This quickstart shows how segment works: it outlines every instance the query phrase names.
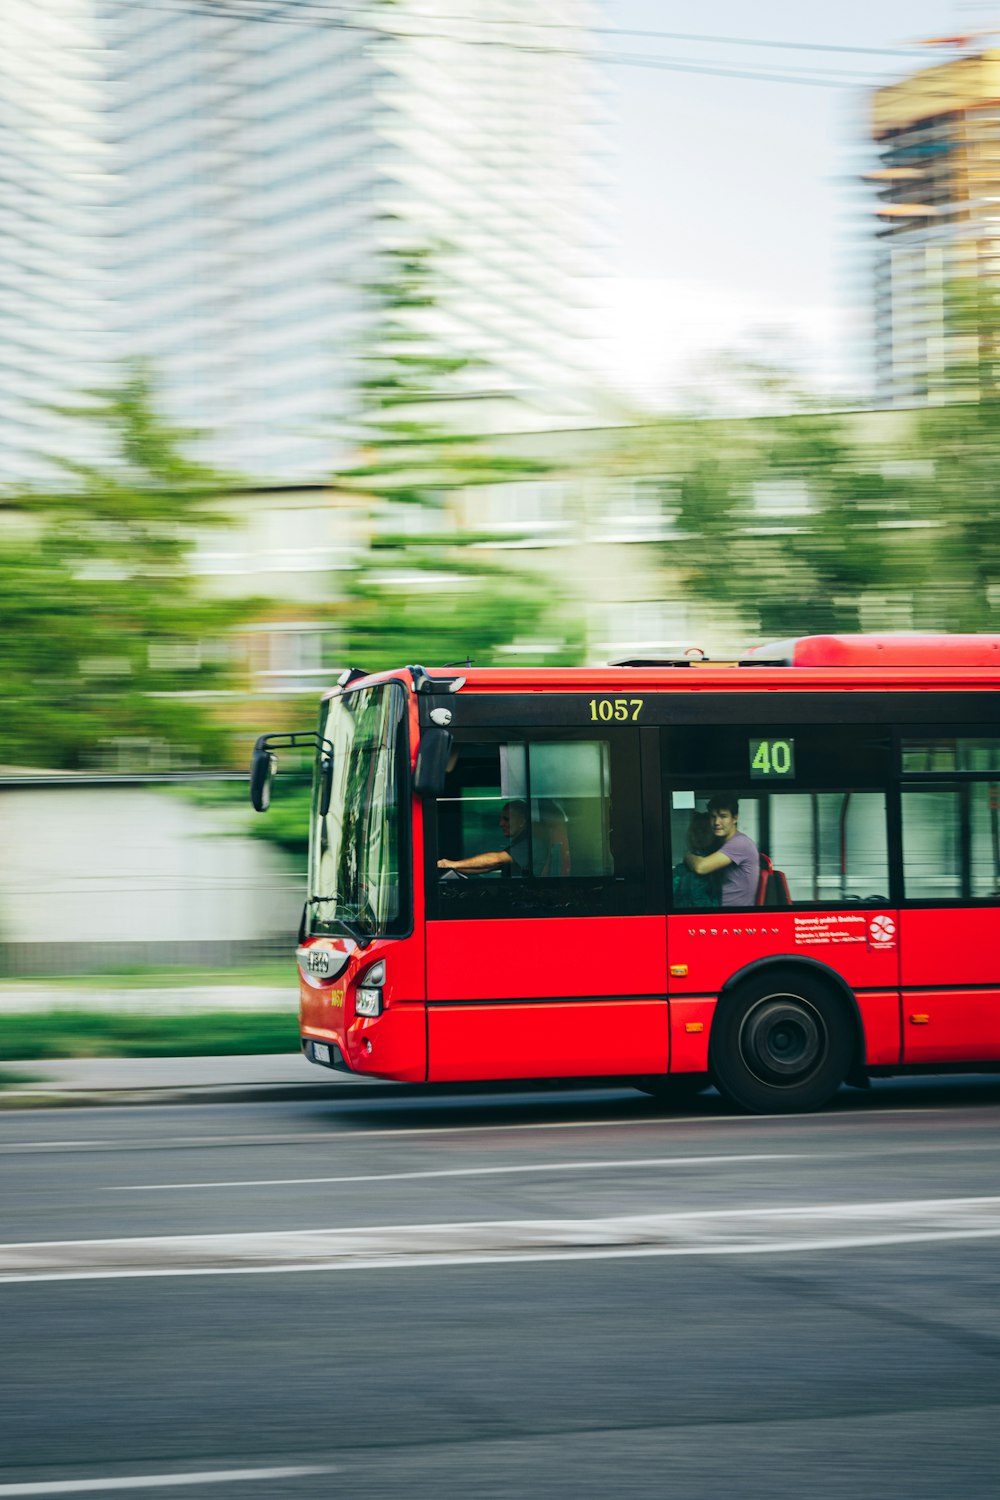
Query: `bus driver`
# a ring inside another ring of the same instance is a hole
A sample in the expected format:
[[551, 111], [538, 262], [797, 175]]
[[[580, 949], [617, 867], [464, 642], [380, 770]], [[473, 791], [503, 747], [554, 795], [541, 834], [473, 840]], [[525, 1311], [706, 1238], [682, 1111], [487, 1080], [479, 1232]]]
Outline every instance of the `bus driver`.
[[529, 874], [531, 866], [529, 809], [523, 800], [514, 800], [503, 804], [498, 820], [501, 832], [506, 840], [504, 849], [486, 852], [456, 860], [442, 858], [437, 861], [438, 870], [483, 874], [498, 870], [509, 875]]

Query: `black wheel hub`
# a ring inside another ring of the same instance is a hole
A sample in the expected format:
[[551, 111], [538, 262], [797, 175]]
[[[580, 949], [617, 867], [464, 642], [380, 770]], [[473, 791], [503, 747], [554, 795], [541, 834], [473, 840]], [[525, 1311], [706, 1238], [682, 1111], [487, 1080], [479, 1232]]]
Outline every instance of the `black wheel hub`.
[[779, 994], [763, 998], [749, 1010], [742, 1023], [739, 1041], [740, 1053], [747, 1067], [759, 1081], [775, 1086], [799, 1085], [816, 1071], [826, 1057], [828, 1042], [826, 1028], [821, 1016], [808, 1002], [798, 996]]

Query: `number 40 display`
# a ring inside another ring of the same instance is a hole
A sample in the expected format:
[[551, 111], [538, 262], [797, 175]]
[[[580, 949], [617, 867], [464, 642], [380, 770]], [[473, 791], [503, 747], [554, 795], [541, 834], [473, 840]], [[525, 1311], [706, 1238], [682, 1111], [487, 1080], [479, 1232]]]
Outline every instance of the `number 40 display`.
[[753, 739], [749, 741], [750, 773], [751, 779], [774, 778], [786, 779], [794, 777], [794, 738], [784, 739]]

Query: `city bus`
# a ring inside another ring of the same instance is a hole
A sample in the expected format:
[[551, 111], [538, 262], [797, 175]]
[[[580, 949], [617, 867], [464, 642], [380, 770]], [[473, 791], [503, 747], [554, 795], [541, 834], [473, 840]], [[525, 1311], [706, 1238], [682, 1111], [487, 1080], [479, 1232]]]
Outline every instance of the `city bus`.
[[307, 894], [297, 948], [302, 1052], [312, 1064], [385, 1079], [422, 1082], [610, 1078], [679, 1100], [711, 1084], [736, 1108], [760, 1113], [819, 1109], [841, 1086], [901, 1072], [1000, 1069], [1000, 636], [848, 636], [802, 637], [752, 649], [738, 662], [645, 658], [598, 668], [406, 668], [369, 675], [354, 667], [322, 699], [317, 730], [260, 736], [251, 765], [251, 801], [267, 807], [278, 748], [306, 745], [314, 759]]

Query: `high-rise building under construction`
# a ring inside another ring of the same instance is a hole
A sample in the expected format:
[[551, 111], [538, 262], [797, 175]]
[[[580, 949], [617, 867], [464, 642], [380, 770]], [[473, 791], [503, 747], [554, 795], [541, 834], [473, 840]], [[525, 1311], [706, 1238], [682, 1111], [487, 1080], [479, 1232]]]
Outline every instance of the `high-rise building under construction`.
[[1000, 50], [988, 50], [924, 69], [874, 93], [871, 125], [880, 161], [868, 176], [878, 191], [875, 275], [875, 358], [878, 396], [893, 406], [940, 399], [945, 388], [944, 372], [965, 350], [959, 341], [970, 336], [950, 315], [953, 295], [961, 282], [1000, 278]]

